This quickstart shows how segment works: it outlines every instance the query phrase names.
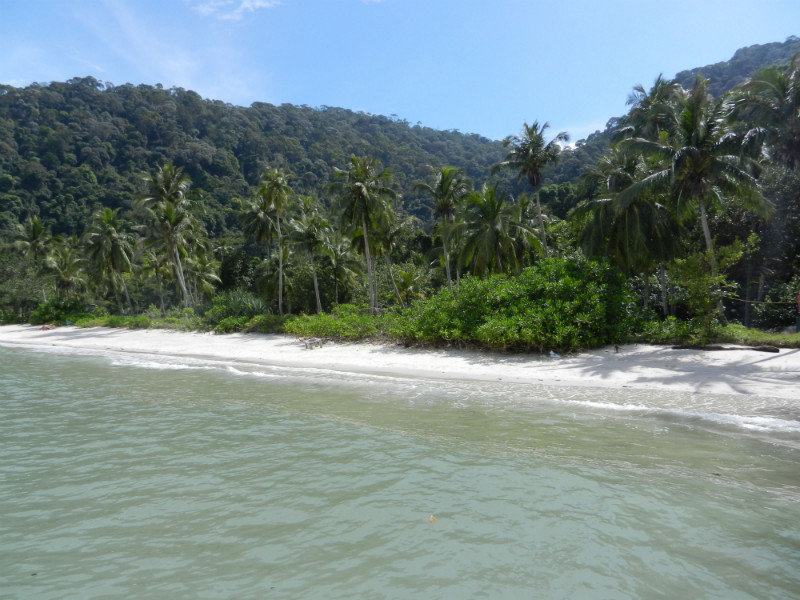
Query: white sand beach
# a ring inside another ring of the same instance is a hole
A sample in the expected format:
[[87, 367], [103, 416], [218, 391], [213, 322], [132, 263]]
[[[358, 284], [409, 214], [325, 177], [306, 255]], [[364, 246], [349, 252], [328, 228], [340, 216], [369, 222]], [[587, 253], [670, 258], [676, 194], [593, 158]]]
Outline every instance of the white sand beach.
[[0, 345], [10, 347], [47, 348], [60, 351], [118, 352], [237, 361], [275, 366], [329, 369], [344, 373], [366, 373], [457, 380], [498, 381], [544, 385], [607, 388], [654, 389], [679, 392], [748, 395], [800, 400], [800, 349], [786, 349], [773, 353], [734, 348], [722, 351], [674, 350], [667, 346], [635, 345], [598, 349], [560, 357], [547, 357], [535, 354], [504, 354], [469, 350], [412, 348], [386, 344], [328, 342], [320, 348], [308, 348], [300, 339], [279, 335], [237, 334], [222, 335], [207, 333], [125, 329], [60, 327], [46, 331], [31, 325], [0, 325]]

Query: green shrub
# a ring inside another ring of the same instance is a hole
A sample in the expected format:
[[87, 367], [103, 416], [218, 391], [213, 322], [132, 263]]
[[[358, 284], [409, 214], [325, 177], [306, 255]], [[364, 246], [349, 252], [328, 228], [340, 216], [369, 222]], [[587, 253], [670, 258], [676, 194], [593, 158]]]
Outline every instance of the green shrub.
[[0, 324], [12, 324], [20, 322], [20, 319], [16, 311], [9, 309], [0, 310]]
[[268, 333], [282, 333], [284, 330], [284, 323], [287, 319], [278, 315], [268, 314], [259, 314], [248, 320], [244, 327], [244, 330], [249, 332]]
[[237, 316], [239, 317], [229, 316], [231, 317], [226, 317], [219, 321], [214, 330], [218, 333], [230, 333], [243, 330], [246, 326], [249, 318], [245, 316]]
[[634, 324], [633, 295], [620, 273], [610, 267], [582, 259], [561, 257], [542, 260], [516, 277], [497, 275], [487, 279], [465, 278], [458, 289], [442, 289], [427, 302], [418, 302], [409, 312], [408, 335], [414, 340], [432, 343], [450, 342], [513, 350], [575, 349], [618, 342], [626, 338]]
[[766, 303], [753, 305], [754, 323], [758, 328], [771, 329], [783, 328], [795, 324], [798, 313], [797, 296], [800, 291], [800, 275], [795, 275], [792, 280], [774, 285], [765, 296]]
[[303, 337], [307, 336], [355, 340], [376, 337], [381, 333], [381, 318], [370, 314], [365, 307], [344, 304], [334, 307], [331, 313], [321, 313], [313, 315], [301, 315], [287, 320], [284, 325], [285, 332]]
[[150, 328], [152, 324], [150, 318], [145, 314], [134, 316], [128, 318], [127, 327], [134, 329], [145, 329]]
[[216, 326], [228, 317], [245, 317], [249, 319], [261, 314], [267, 314], [271, 312], [267, 301], [246, 290], [237, 288], [217, 295], [212, 300], [212, 307], [204, 314], [204, 319], [210, 326]]
[[69, 300], [59, 299], [54, 299], [44, 303], [39, 304], [38, 308], [33, 311], [30, 316], [30, 323], [36, 325], [36, 324], [55, 323], [64, 324], [67, 320], [74, 321], [73, 315], [80, 315], [85, 314], [85, 307], [83, 301], [74, 298]]

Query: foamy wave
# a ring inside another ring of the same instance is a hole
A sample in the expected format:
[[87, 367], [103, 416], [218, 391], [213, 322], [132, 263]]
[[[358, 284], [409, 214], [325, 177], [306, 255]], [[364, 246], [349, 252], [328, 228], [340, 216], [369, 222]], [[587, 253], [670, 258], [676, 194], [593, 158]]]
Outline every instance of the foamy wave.
[[226, 370], [229, 373], [239, 376], [249, 376], [263, 378], [275, 378], [279, 376], [273, 373], [269, 373], [262, 371], [253, 371], [241, 370], [229, 365]]
[[132, 358], [116, 358], [111, 360], [111, 364], [115, 366], [120, 366], [133, 367], [157, 370], [210, 370], [216, 368], [213, 366], [192, 364], [180, 362], [171, 362], [151, 360], [144, 360]]

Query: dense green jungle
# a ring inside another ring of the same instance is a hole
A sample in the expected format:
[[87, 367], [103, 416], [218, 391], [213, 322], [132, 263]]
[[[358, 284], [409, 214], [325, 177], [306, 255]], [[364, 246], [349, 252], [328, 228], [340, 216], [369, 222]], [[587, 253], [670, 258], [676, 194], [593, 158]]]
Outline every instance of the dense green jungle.
[[[0, 324], [17, 322], [278, 332], [334, 338], [389, 338], [409, 343], [446, 344], [526, 351], [567, 350], [637, 340], [656, 342], [760, 341], [758, 330], [781, 331], [796, 323], [800, 285], [800, 38], [739, 49], [731, 60], [687, 71], [631, 89], [628, 114], [610, 118], [606, 128], [578, 141], [550, 130], [543, 114], [502, 141], [344, 109], [258, 103], [245, 108], [203, 98], [189, 90], [143, 85], [115, 85], [87, 77], [17, 88], [0, 84]], [[784, 336], [779, 343], [798, 346], [796, 336]]]

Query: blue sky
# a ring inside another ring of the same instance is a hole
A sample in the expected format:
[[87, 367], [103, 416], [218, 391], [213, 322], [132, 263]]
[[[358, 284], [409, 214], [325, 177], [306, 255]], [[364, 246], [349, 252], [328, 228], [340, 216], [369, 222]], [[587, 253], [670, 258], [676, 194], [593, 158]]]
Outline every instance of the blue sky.
[[480, 134], [496, 140], [519, 131], [524, 121], [550, 121], [553, 132], [567, 130], [575, 140], [603, 127], [608, 118], [624, 114], [627, 94], [637, 82], [649, 86], [660, 72], [670, 77], [680, 70], [726, 60], [741, 46], [785, 40], [789, 35], [800, 35], [800, 0], [661, 0], [231, 0], [0, 0], [0, 82], [17, 86], [89, 75], [110, 83], [158, 83], [195, 90], [203, 96], [246, 106], [256, 101], [342, 107], [401, 118], [413, 124]]

